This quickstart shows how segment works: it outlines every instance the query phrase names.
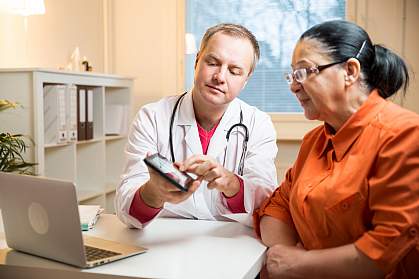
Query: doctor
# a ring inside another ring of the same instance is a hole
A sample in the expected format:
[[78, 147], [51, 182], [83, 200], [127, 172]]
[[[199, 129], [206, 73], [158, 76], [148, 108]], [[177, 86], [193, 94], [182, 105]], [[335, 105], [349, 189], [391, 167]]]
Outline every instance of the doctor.
[[[208, 29], [203, 38], [195, 63], [194, 87], [191, 91], [179, 96], [167, 97], [155, 103], [149, 104], [140, 109], [132, 125], [126, 149], [127, 162], [121, 183], [117, 189], [115, 203], [118, 217], [129, 226], [142, 228], [158, 216], [173, 216], [187, 218], [214, 220], [234, 220], [248, 225], [252, 225], [252, 214], [262, 201], [270, 195], [277, 183], [276, 171], [274, 161], [277, 151], [275, 130], [268, 115], [236, 98], [252, 74], [260, 55], [258, 43], [253, 34], [242, 26], [233, 24], [220, 24]], [[143, 160], [147, 154], [159, 153], [175, 163], [181, 169], [195, 174], [199, 177], [191, 185], [188, 192], [181, 192], [158, 174], [147, 168]]]

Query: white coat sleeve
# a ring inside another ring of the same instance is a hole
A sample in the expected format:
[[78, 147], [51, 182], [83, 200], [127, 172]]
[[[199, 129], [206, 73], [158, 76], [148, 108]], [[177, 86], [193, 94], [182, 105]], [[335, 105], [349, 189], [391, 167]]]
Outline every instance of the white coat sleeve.
[[249, 226], [253, 226], [253, 213], [260, 205], [277, 187], [277, 176], [275, 164], [275, 159], [277, 154], [276, 133], [272, 122], [270, 118], [267, 114], [263, 113], [263, 117], [258, 117], [253, 124], [249, 136], [248, 148], [244, 164], [244, 169], [242, 178], [244, 183], [244, 206], [247, 213], [242, 213], [234, 214], [229, 211], [227, 204], [224, 198], [220, 195], [221, 201], [223, 205], [221, 210], [225, 212], [223, 216], [234, 220]]
[[122, 222], [131, 227], [142, 228], [147, 224], [142, 224], [135, 218], [129, 214], [129, 210], [136, 191], [149, 180], [149, 174], [148, 169], [143, 160], [149, 151], [153, 154], [157, 152], [157, 138], [155, 114], [151, 108], [145, 105], [137, 114], [131, 126], [125, 151], [126, 161], [124, 172], [121, 177], [122, 178], [120, 183], [116, 190], [115, 204], [116, 214]]

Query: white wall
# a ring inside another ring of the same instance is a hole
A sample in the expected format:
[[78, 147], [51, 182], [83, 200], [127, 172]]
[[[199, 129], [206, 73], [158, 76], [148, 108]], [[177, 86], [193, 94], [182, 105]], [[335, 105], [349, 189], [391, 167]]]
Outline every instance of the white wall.
[[86, 56], [93, 66], [94, 70], [101, 72], [104, 70], [104, 45], [103, 0], [45, 0], [46, 13], [43, 15], [27, 16], [27, 29], [25, 32], [24, 21], [24, 17], [14, 15], [0, 14], [0, 68], [33, 67], [39, 67], [58, 68], [66, 65], [75, 46], [79, 46], [81, 56]]

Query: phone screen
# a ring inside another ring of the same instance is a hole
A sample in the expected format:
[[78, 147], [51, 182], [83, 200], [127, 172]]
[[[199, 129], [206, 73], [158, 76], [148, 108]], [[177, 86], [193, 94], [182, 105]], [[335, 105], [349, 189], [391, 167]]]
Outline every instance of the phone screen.
[[189, 183], [194, 179], [187, 174], [178, 170], [173, 164], [172, 162], [168, 160], [164, 157], [159, 154], [154, 154], [144, 159], [145, 163], [151, 167], [159, 173], [182, 191], [188, 191]]

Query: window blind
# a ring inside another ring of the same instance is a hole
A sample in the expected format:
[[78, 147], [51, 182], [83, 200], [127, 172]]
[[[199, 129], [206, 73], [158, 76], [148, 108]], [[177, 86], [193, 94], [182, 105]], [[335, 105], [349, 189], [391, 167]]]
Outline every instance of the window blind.
[[[294, 46], [300, 35], [311, 26], [327, 20], [345, 18], [345, 0], [228, 0], [214, 0], [210, 1], [194, 0], [186, 0], [186, 32], [194, 35], [198, 47], [203, 35], [207, 28], [222, 22], [241, 24], [250, 30], [258, 39], [261, 51], [261, 58], [251, 78], [239, 97], [249, 104], [253, 105], [266, 112], [301, 112], [302, 110], [296, 98], [291, 92], [287, 83], [284, 78], [284, 74], [290, 71], [291, 57]], [[185, 54], [185, 76], [186, 88], [191, 88], [193, 81], [194, 54]]]

